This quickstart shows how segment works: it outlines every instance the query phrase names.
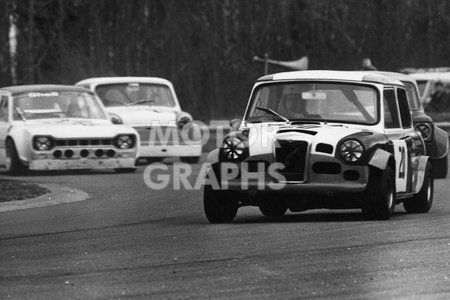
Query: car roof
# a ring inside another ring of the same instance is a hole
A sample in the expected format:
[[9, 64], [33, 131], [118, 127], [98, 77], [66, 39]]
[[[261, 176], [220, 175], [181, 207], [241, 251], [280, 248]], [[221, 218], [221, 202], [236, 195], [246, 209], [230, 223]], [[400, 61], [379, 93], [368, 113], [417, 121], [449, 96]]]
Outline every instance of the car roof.
[[88, 78], [78, 82], [77, 85], [88, 84], [92, 84], [96, 85], [103, 84], [126, 83], [153, 83], [160, 84], [171, 85], [171, 82], [166, 79], [158, 77], [137, 77], [127, 76], [125, 77], [98, 77]]
[[415, 83], [415, 79], [409, 75], [407, 74], [395, 72], [385, 71], [367, 71], [369, 72], [373, 72], [377, 74], [380, 74], [384, 76], [390, 77], [394, 79], [398, 80], [402, 82], [408, 82]]
[[345, 71], [323, 70], [310, 70], [306, 71], [297, 71], [278, 73], [264, 76], [258, 79], [258, 81], [285, 80], [323, 80], [340, 81], [338, 80], [361, 82], [366, 82], [397, 85], [403, 86], [403, 84], [397, 79], [374, 72], [360, 71]]
[[411, 73], [410, 76], [411, 76], [417, 80], [434, 80], [438, 81], [439, 80], [450, 81], [450, 72], [428, 72], [424, 73]]
[[0, 91], [5, 91], [9, 92], [14, 95], [15, 94], [27, 93], [32, 92], [38, 92], [61, 91], [69, 91], [86, 92], [91, 93], [91, 91], [85, 88], [79, 86], [71, 85], [66, 85], [46, 84], [37, 84], [33, 85], [21, 85], [4, 87], [0, 88]]

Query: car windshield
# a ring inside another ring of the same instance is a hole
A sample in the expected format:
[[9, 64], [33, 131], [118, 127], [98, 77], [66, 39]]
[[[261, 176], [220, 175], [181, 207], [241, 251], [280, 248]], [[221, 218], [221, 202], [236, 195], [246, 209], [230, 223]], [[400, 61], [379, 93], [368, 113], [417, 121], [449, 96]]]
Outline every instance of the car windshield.
[[70, 91], [42, 91], [38, 92], [32, 92], [16, 95], [13, 99], [13, 119], [16, 120], [38, 119], [57, 118], [72, 118], [95, 119], [106, 119], [106, 116], [98, 100], [92, 95], [86, 92]]
[[284, 83], [267, 84], [257, 87], [253, 94], [250, 107], [245, 118], [247, 122], [255, 122], [284, 121], [282, 117], [286, 118], [290, 121], [320, 121], [363, 124], [375, 124], [378, 120], [378, 91], [373, 87], [365, 85], [344, 83], [306, 82], [282, 82]]
[[167, 85], [144, 83], [121, 83], [119, 84], [110, 84], [98, 85], [95, 91], [106, 107], [121, 106], [132, 106], [136, 105], [157, 106], [173, 107], [175, 104], [174, 98], [170, 89]]

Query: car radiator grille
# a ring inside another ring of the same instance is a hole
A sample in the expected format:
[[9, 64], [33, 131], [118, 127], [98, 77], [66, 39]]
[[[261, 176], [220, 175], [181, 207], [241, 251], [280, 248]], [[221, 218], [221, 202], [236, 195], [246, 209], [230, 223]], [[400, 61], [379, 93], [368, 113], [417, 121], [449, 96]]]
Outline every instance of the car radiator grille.
[[175, 127], [162, 126], [160, 127], [150, 127], [147, 126], [143, 127], [133, 127], [138, 133], [140, 137], [142, 147], [143, 146], [163, 146], [178, 145], [182, 143], [182, 138], [179, 130]]
[[57, 139], [55, 142], [56, 146], [62, 147], [75, 146], [99, 146], [104, 145], [102, 146], [109, 145], [113, 145], [115, 140], [111, 139]]
[[285, 177], [287, 181], [305, 181], [305, 169], [306, 159], [308, 147], [308, 142], [303, 141], [278, 140], [278, 144], [275, 151], [275, 156], [276, 162], [282, 163], [286, 167], [278, 172]]

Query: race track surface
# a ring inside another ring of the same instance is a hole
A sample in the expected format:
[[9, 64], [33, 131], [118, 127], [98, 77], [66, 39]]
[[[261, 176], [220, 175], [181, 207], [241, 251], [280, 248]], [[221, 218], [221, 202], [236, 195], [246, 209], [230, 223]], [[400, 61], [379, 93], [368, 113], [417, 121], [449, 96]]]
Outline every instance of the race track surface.
[[[83, 190], [91, 196], [85, 201], [0, 213], [0, 295], [1, 299], [123, 298], [305, 298], [376, 299], [405, 298], [450, 299], [450, 218], [449, 179], [435, 181], [434, 206], [428, 214], [409, 215], [404, 212], [402, 205], [397, 206], [395, 215], [388, 221], [365, 221], [358, 210], [342, 211], [319, 210], [288, 214], [280, 218], [267, 218], [262, 216], [257, 208], [252, 207], [240, 209], [234, 223], [224, 225], [211, 225], [205, 219], [202, 206], [202, 192], [198, 190], [149, 189], [144, 182], [143, 173], [146, 166], [141, 166], [135, 174], [118, 174], [109, 171], [40, 173], [18, 179], [42, 183], [57, 184]], [[200, 165], [195, 165], [194, 174], [200, 171]], [[175, 166], [169, 162], [169, 173]], [[1, 178], [9, 178], [2, 173]]]

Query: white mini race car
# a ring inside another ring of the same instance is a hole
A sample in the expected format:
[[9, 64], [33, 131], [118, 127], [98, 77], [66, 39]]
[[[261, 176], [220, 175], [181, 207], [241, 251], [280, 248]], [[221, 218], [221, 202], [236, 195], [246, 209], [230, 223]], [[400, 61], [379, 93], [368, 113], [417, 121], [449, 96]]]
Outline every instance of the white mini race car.
[[133, 128], [122, 125], [114, 125], [108, 117], [99, 99], [89, 90], [75, 86], [51, 85], [26, 85], [22, 86], [5, 87], [0, 89], [0, 167], [4, 168], [12, 175], [21, 175], [30, 170], [104, 169], [114, 169], [118, 172], [133, 172], [138, 154], [139, 136]]
[[318, 208], [341, 209], [361, 209], [365, 216], [371, 219], [389, 219], [397, 205], [402, 202], [406, 211], [410, 213], [425, 213], [431, 209], [433, 198], [433, 183], [432, 168], [421, 134], [414, 129], [404, 85], [398, 80], [378, 74], [370, 74], [361, 72], [325, 71], [304, 71], [282, 73], [264, 76], [257, 81], [253, 89], [243, 120], [234, 123], [235, 129], [224, 139], [221, 147], [209, 153], [208, 160], [211, 164], [204, 186], [204, 210], [207, 218], [211, 223], [232, 222], [240, 206], [256, 205], [265, 216], [282, 216], [288, 210], [295, 212]]
[[141, 139], [140, 158], [146, 158], [149, 162], [160, 161], [167, 157], [179, 157], [183, 162], [197, 163], [202, 153], [202, 137], [200, 127], [196, 126], [191, 115], [181, 110], [173, 85], [168, 80], [155, 77], [102, 77], [82, 80], [76, 84], [85, 87], [96, 93], [103, 103], [107, 110], [118, 122], [122, 122], [135, 128], [139, 134]]

